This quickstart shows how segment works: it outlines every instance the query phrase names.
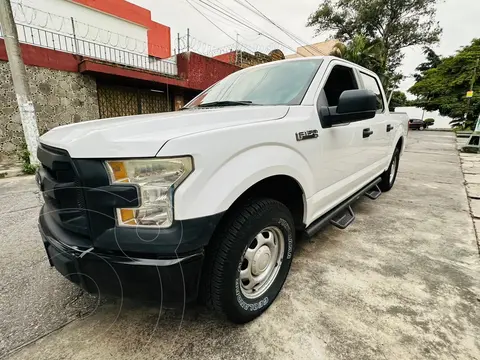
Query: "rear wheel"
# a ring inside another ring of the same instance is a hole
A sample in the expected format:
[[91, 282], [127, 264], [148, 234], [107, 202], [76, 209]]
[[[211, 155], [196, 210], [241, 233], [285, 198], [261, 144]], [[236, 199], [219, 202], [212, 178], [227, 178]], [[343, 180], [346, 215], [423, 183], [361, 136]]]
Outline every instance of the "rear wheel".
[[384, 192], [386, 192], [390, 190], [393, 186], [395, 182], [397, 174], [399, 162], [400, 153], [400, 149], [397, 147], [394, 152], [393, 156], [388, 169], [383, 173], [381, 177], [381, 181], [379, 184], [380, 189]]
[[254, 199], [230, 213], [228, 217], [212, 240], [212, 246], [207, 252], [204, 290], [207, 306], [227, 317], [231, 321], [237, 323], [245, 323], [254, 319], [264, 312], [272, 303], [280, 291], [288, 274], [292, 260], [295, 241], [295, 235], [293, 218], [287, 207], [280, 202], [270, 199]]

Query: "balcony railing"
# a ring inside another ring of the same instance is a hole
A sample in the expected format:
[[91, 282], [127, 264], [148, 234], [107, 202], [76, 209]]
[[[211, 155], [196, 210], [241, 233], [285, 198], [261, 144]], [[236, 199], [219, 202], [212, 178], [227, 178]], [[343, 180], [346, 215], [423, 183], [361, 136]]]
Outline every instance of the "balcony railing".
[[[160, 59], [146, 55], [147, 54], [137, 53], [86, 40], [73, 36], [42, 29], [35, 27], [17, 23], [16, 25], [20, 42], [28, 44], [65, 52], [84, 56], [105, 61], [168, 75], [178, 75], [178, 70], [175, 57], [171, 57], [166, 59]], [[4, 37], [0, 29], [0, 37]]]

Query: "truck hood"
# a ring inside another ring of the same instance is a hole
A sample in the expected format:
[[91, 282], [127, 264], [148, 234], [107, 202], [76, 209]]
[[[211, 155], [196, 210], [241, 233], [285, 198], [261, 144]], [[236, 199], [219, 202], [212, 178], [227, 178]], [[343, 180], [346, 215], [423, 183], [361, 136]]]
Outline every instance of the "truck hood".
[[172, 139], [196, 133], [257, 122], [274, 120], [282, 118], [287, 114], [289, 106], [236, 106], [223, 108], [197, 109], [173, 112], [130, 116], [89, 121], [57, 127], [40, 137], [40, 143], [67, 150], [72, 158], [98, 158], [151, 157], [155, 156], [165, 143]]

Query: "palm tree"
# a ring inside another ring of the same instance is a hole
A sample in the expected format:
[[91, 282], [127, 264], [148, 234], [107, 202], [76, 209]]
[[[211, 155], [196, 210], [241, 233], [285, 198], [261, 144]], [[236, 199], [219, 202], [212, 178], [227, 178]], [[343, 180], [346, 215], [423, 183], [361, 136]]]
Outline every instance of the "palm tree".
[[380, 41], [369, 41], [365, 36], [358, 34], [350, 40], [347, 44], [337, 43], [333, 48], [330, 55], [336, 56], [355, 63], [376, 72], [381, 77], [383, 76], [386, 61], [383, 57], [382, 44]]

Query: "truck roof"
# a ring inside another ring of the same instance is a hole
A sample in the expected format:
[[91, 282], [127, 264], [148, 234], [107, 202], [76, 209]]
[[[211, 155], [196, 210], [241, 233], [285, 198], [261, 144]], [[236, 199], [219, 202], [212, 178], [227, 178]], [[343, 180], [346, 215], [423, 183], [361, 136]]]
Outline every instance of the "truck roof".
[[288, 59], [279, 60], [271, 62], [261, 64], [250, 67], [240, 70], [241, 71], [248, 71], [249, 69], [263, 67], [273, 66], [279, 62], [289, 62], [308, 61], [314, 59], [321, 59], [328, 62], [334, 60], [346, 63], [347, 64], [352, 67], [354, 67], [373, 76], [378, 77], [376, 73], [368, 69], [357, 64], [341, 58], [334, 56], [328, 55], [330, 56], [315, 56], [303, 57]]

